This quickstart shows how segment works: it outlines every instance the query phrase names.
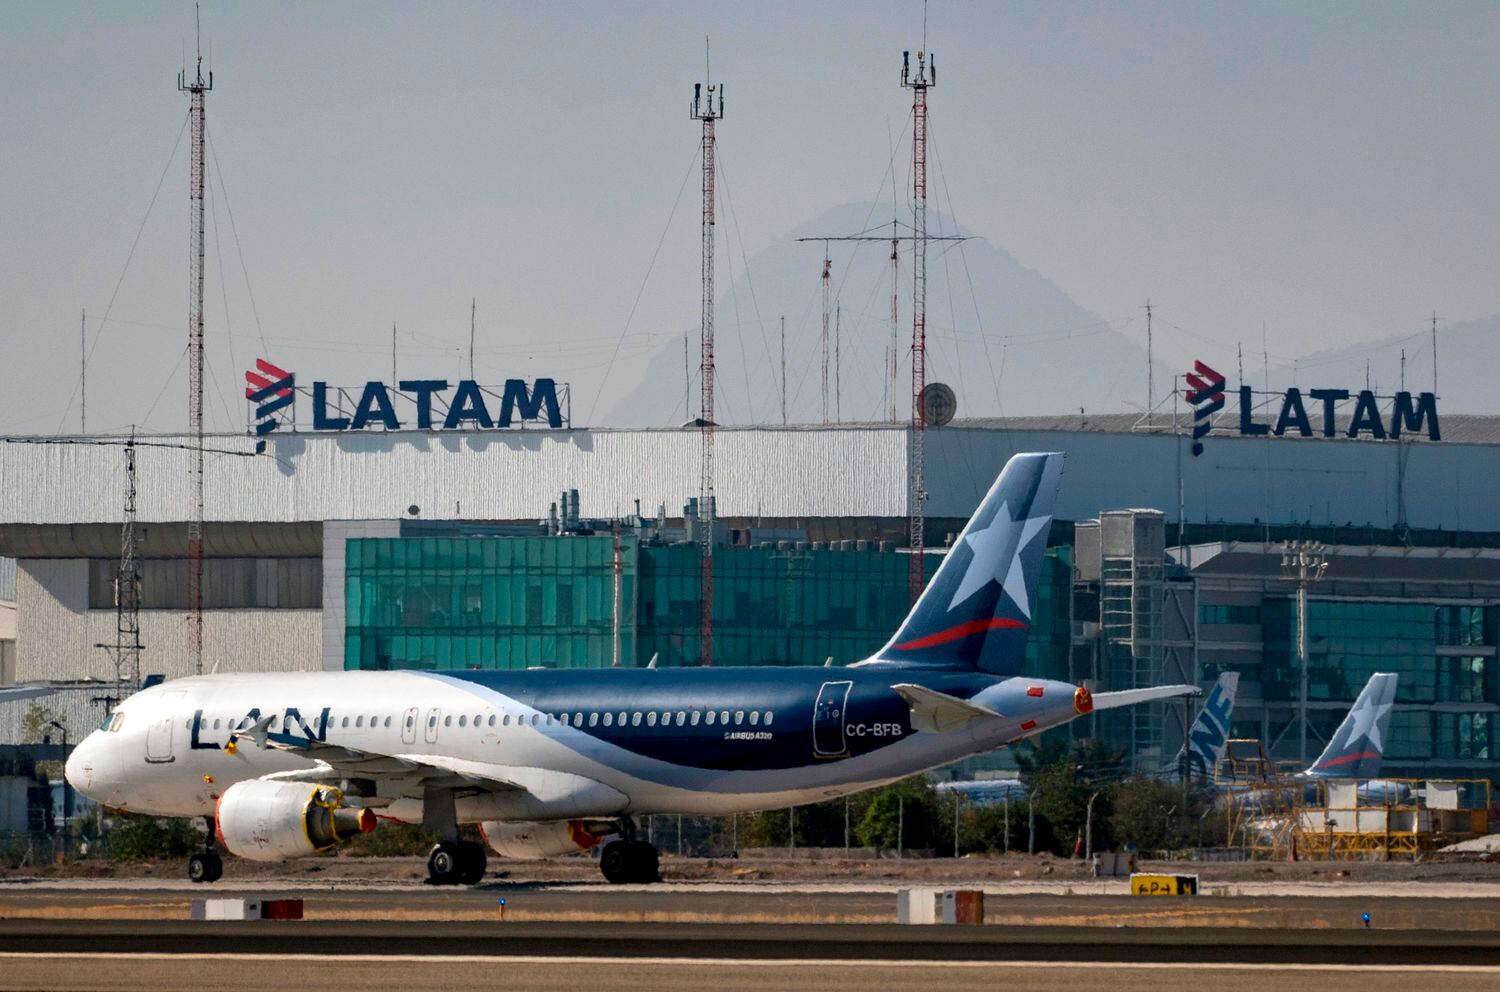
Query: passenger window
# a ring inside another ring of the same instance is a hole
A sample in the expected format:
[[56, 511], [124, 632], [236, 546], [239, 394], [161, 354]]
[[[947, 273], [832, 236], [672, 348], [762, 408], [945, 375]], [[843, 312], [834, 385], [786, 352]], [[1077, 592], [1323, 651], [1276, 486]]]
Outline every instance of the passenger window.
[[696, 726], [700, 723], [701, 716], [700, 712], [696, 710], [693, 710], [690, 716], [690, 723], [692, 726]]
[[626, 713], [623, 711], [621, 711], [618, 716], [618, 722], [620, 726], [624, 726], [626, 723]]
[[341, 718], [340, 725], [341, 729], [347, 729], [349, 726], [349, 719], [347, 716]]
[[715, 723], [716, 715], [717, 715], [715, 711], [707, 711], [705, 718], [706, 725], [711, 726]]
[[364, 719], [362, 715], [356, 717], [355, 724], [356, 728], [362, 728], [364, 723]]
[[573, 725], [576, 727], [583, 727], [583, 714], [580, 712], [575, 712], [573, 719]]
[[384, 718], [383, 725], [386, 728], [390, 728], [392, 725], [392, 717], [388, 715]]
[[631, 714], [631, 725], [636, 727], [640, 726], [642, 718], [642, 714], [638, 711]]
[[[428, 726], [430, 728], [435, 728], [437, 725], [437, 717], [435, 713], [429, 717]], [[347, 727], [347, 718], [344, 717], [343, 726]]]
[[680, 727], [684, 726], [686, 722], [686, 714], [683, 710], [676, 713], [676, 725]]
[[216, 718], [213, 722], [213, 730], [220, 730], [220, 719]]
[[766, 711], [764, 718], [764, 725], [769, 726], [773, 723], [773, 711]]
[[735, 725], [740, 725], [743, 723], [745, 715], [743, 711], [736, 711], [734, 715], [734, 721]]
[[663, 725], [670, 725], [671, 719], [671, 712], [663, 712], [661, 715], [661, 721]]
[[609, 713], [605, 713], [603, 719], [603, 724], [606, 728], [612, 726], [613, 718], [613, 714]]
[[496, 716], [493, 714], [489, 714], [487, 723], [490, 728], [496, 726]]
[[648, 713], [646, 719], [647, 726], [653, 727], [656, 725], [657, 715], [653, 710], [652, 712]]
[[730, 721], [730, 716], [728, 710], [724, 711], [720, 711], [719, 717], [721, 724], [728, 725]]
[[751, 711], [749, 715], [749, 721], [752, 726], [758, 725], [759, 719], [759, 711]]
[[443, 720], [444, 726], [452, 726], [452, 718], [451, 714], [444, 717]]
[[467, 726], [467, 716], [462, 714], [459, 718], [459, 726], [463, 727]]
[[590, 728], [592, 728], [598, 725], [599, 719], [599, 715], [597, 712], [589, 713], [588, 724]]

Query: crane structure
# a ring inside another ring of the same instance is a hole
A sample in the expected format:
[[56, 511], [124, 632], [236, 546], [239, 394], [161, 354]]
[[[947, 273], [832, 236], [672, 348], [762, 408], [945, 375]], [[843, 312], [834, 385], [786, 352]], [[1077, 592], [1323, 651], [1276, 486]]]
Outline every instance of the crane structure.
[[714, 548], [713, 535], [716, 514], [714, 480], [715, 376], [714, 333], [715, 122], [723, 117], [723, 89], [709, 82], [695, 85], [690, 118], [702, 123], [702, 259], [701, 338], [700, 361], [700, 437], [701, 441], [700, 490], [698, 508], [698, 538], [701, 551], [700, 660], [703, 665], [713, 665]]
[[188, 560], [187, 605], [189, 652], [196, 674], [202, 674], [202, 599], [204, 492], [203, 410], [204, 338], [205, 184], [205, 94], [213, 88], [212, 71], [205, 80], [200, 36], [194, 77], [189, 79], [185, 70], [179, 73], [178, 88], [190, 96], [191, 159], [190, 170], [190, 296], [188, 330], [189, 401], [189, 430], [193, 443], [193, 477], [196, 506], [188, 524], [187, 556]]
[[926, 212], [927, 184], [927, 92], [935, 83], [935, 56], [919, 50], [915, 73], [911, 72], [909, 52], [903, 52], [902, 87], [912, 89], [913, 292], [912, 296], [913, 330], [911, 360], [912, 412], [908, 469], [909, 482], [910, 538], [909, 590], [912, 601], [916, 601], [924, 586], [925, 504], [927, 498], [924, 467], [926, 415], [924, 393], [926, 382], [925, 310], [927, 233]]

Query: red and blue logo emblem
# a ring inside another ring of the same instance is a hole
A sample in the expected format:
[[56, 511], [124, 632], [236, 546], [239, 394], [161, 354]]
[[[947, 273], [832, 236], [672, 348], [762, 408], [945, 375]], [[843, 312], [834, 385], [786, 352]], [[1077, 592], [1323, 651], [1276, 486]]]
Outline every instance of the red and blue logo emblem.
[[246, 399], [257, 405], [255, 412], [256, 454], [264, 453], [267, 447], [265, 436], [278, 428], [285, 418], [277, 415], [283, 410], [293, 405], [295, 396], [294, 374], [258, 358], [255, 370], [246, 370]]

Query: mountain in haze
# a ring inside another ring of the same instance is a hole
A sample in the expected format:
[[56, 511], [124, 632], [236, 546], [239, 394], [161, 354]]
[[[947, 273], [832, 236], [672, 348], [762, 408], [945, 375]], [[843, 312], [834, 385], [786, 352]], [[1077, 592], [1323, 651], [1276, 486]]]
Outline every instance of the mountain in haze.
[[[1269, 368], [1270, 389], [1279, 391], [1289, 387], [1362, 389], [1367, 381], [1380, 394], [1398, 392], [1402, 383], [1402, 353], [1405, 357], [1405, 387], [1412, 392], [1433, 390], [1433, 356], [1431, 326], [1414, 327], [1410, 333], [1315, 353], [1290, 364]], [[1491, 414], [1497, 412], [1494, 390], [1494, 370], [1500, 367], [1500, 313], [1485, 318], [1452, 324], [1439, 322], [1437, 337], [1438, 392], [1441, 411], [1456, 414]], [[1267, 379], [1260, 364], [1246, 367], [1246, 381], [1260, 389]]]
[[[1140, 410], [1145, 403], [1147, 373], [1144, 346], [1072, 300], [1059, 287], [984, 238], [959, 229], [947, 215], [929, 211], [929, 235], [969, 234], [967, 242], [932, 242], [927, 255], [928, 380], [948, 383], [957, 393], [959, 418]], [[781, 314], [785, 314], [786, 418], [796, 424], [823, 420], [821, 242], [797, 242], [797, 238], [860, 234], [890, 237], [890, 210], [865, 203], [837, 207], [787, 233], [749, 259], [749, 279], [736, 253], [732, 277], [721, 251], [716, 309], [717, 421], [728, 425], [781, 423], [782, 387]], [[886, 419], [892, 399], [888, 368], [891, 339], [891, 281], [890, 241], [830, 243], [831, 289], [837, 316], [830, 321], [829, 419], [865, 421]], [[602, 421], [609, 426], [674, 426], [698, 414], [699, 335], [696, 323], [665, 343], [649, 358], [644, 376]], [[912, 266], [910, 241], [899, 245], [896, 402], [898, 420], [909, 416]], [[1165, 393], [1172, 373], [1157, 361], [1158, 393]], [[909, 216], [902, 219], [901, 234], [909, 235]]]

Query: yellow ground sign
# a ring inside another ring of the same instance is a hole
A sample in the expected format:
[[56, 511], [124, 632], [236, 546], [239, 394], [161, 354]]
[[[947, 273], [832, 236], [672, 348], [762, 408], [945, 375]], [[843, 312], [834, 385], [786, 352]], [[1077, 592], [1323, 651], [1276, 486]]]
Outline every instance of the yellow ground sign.
[[1141, 896], [1171, 896], [1196, 895], [1198, 890], [1198, 875], [1131, 874], [1130, 879], [1130, 890], [1132, 895]]

